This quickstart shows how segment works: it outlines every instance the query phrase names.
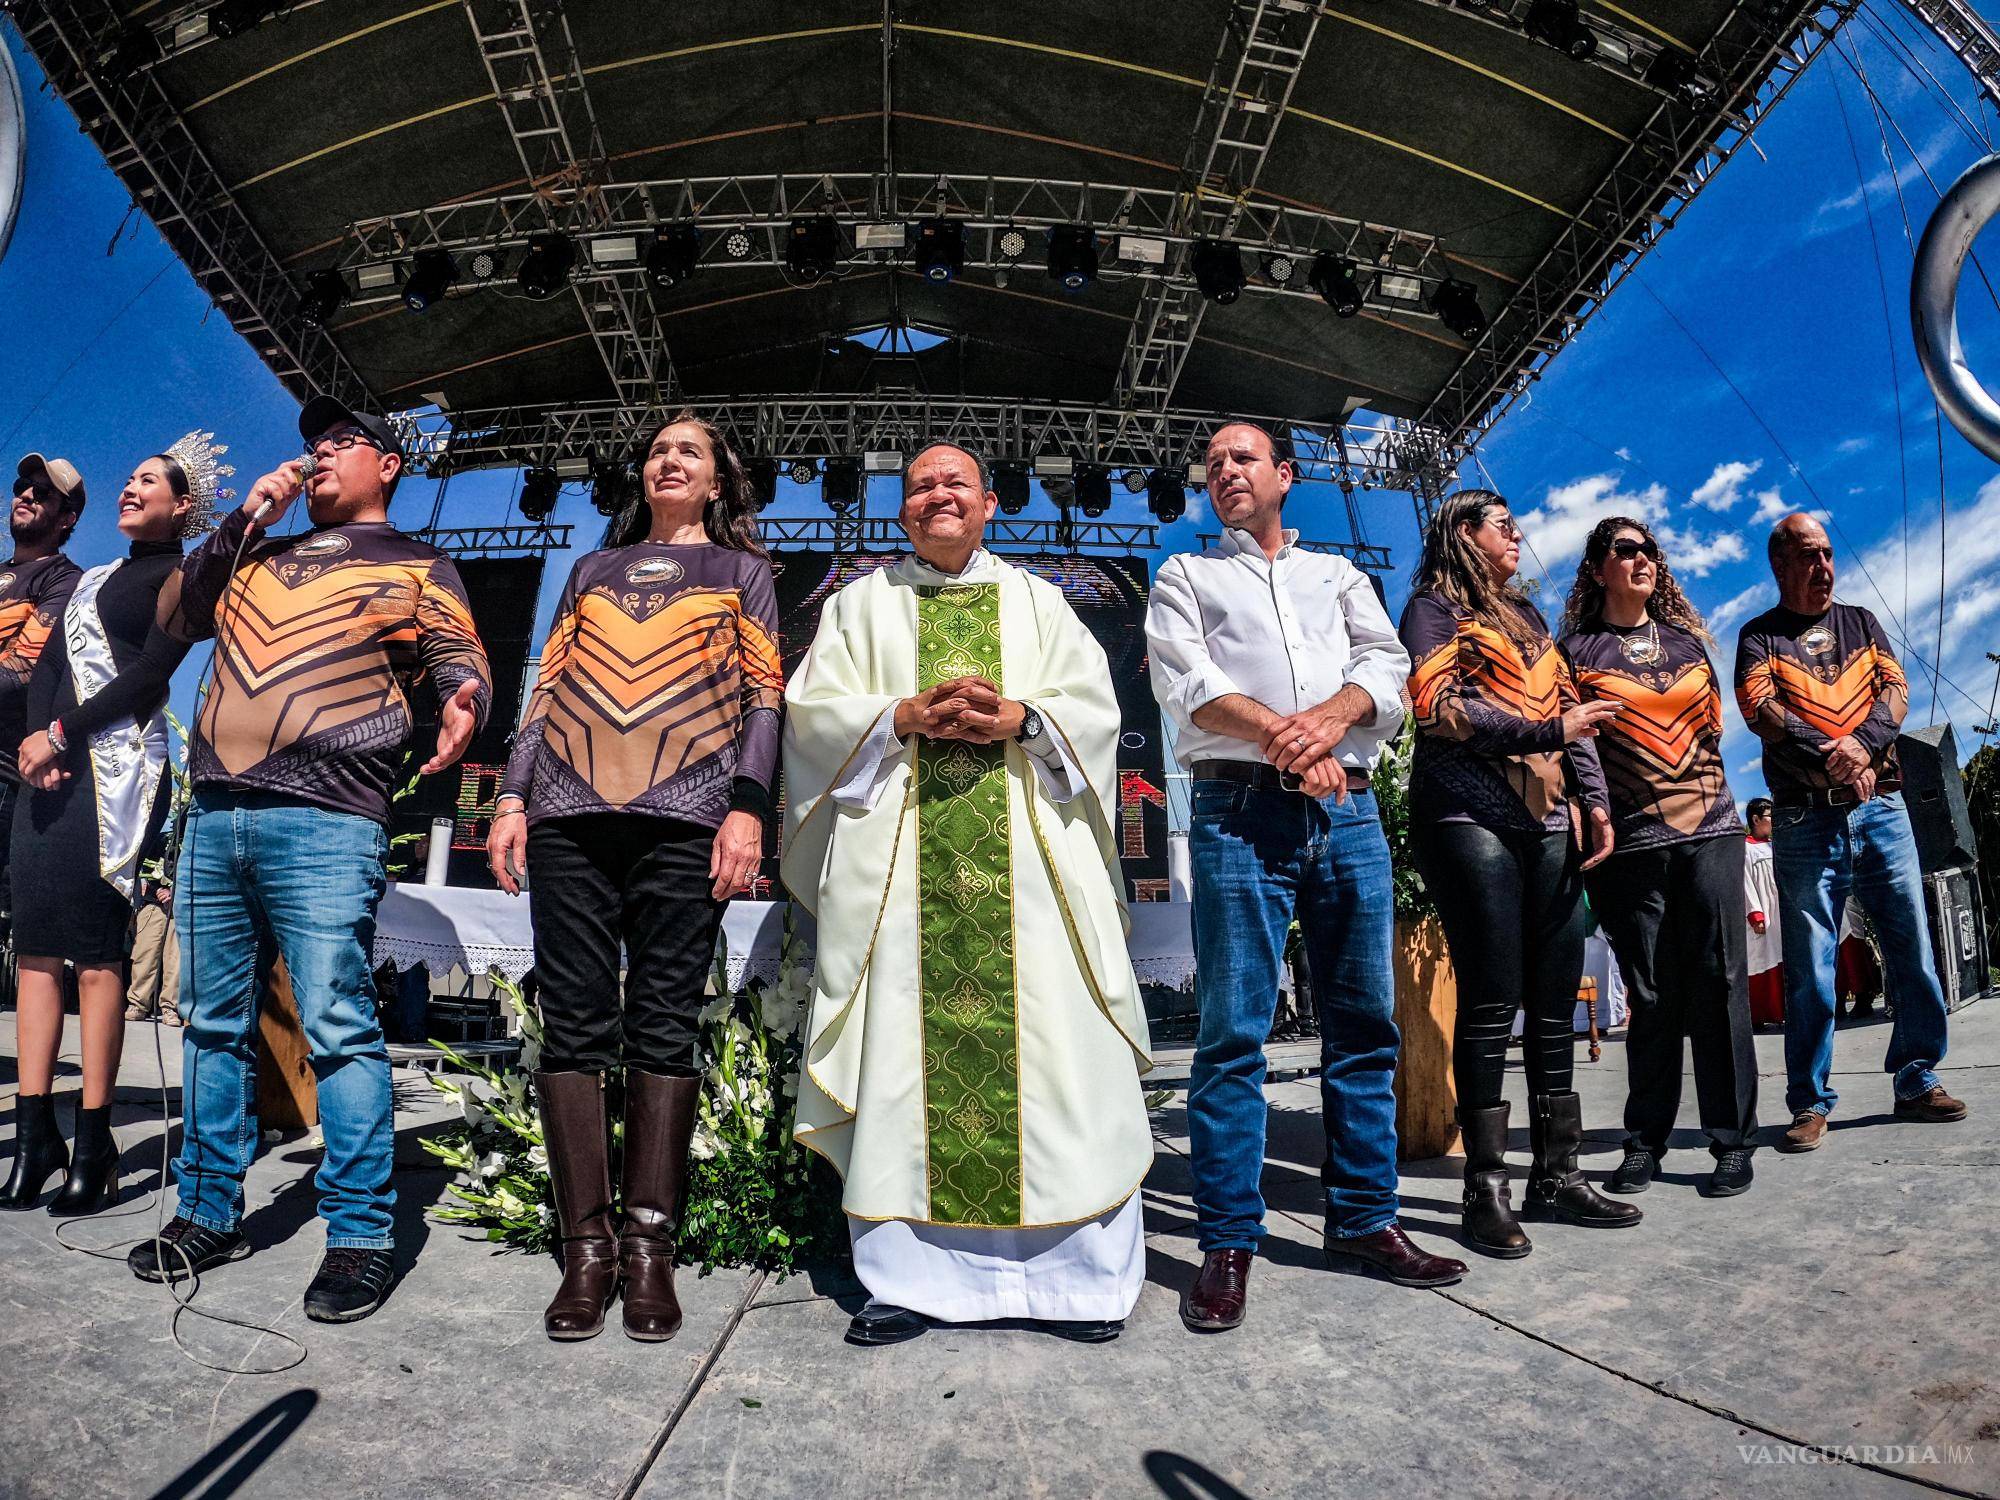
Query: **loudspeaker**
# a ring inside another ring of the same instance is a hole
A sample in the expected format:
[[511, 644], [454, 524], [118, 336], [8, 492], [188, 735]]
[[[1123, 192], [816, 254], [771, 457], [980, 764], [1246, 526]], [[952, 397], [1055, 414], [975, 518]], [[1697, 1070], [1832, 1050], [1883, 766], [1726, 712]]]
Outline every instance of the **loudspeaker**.
[[1921, 868], [1927, 872], [1977, 864], [1977, 848], [1962, 779], [1959, 754], [1950, 724], [1931, 726], [1900, 735], [1896, 745], [1903, 776], [1903, 792], [1913, 830]]
[[1976, 871], [1971, 865], [1925, 873], [1923, 877], [1926, 907], [1938, 976], [1948, 1010], [1955, 1010], [1984, 994], [1989, 986], [1987, 943]]

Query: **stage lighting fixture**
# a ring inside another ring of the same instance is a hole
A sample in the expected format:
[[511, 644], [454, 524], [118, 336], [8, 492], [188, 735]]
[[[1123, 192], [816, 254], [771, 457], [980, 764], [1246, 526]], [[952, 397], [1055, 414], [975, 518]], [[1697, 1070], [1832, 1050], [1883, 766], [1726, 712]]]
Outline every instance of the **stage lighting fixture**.
[[786, 264], [794, 276], [809, 284], [833, 275], [839, 264], [839, 238], [837, 222], [829, 215], [791, 221], [786, 250]]
[[1296, 272], [1296, 263], [1291, 256], [1283, 254], [1270, 254], [1263, 257], [1262, 266], [1265, 279], [1276, 285], [1288, 285], [1292, 280]]
[[631, 473], [626, 465], [601, 459], [591, 465], [591, 497], [593, 505], [599, 514], [608, 518], [617, 516], [626, 502], [631, 484]]
[[655, 289], [666, 290], [687, 282], [696, 272], [702, 240], [698, 228], [692, 224], [678, 224], [660, 229], [646, 254], [645, 267], [649, 281]]
[[926, 279], [936, 283], [949, 283], [961, 272], [964, 262], [964, 224], [960, 221], [940, 217], [925, 222], [919, 227], [913, 256], [916, 267]]
[[1075, 495], [1078, 506], [1085, 516], [1092, 519], [1099, 519], [1108, 513], [1111, 502], [1111, 478], [1109, 470], [1097, 465], [1078, 466], [1074, 474]]
[[1246, 278], [1240, 252], [1235, 246], [1216, 241], [1197, 241], [1192, 248], [1190, 257], [1193, 276], [1202, 295], [1218, 305], [1230, 305], [1236, 301], [1245, 286]]
[[516, 281], [522, 292], [534, 299], [546, 299], [557, 295], [567, 287], [577, 259], [576, 245], [568, 236], [554, 232], [531, 235], [527, 250], [517, 270]]
[[990, 481], [997, 498], [999, 511], [1006, 516], [1019, 516], [1028, 506], [1030, 494], [1030, 477], [1027, 465], [1014, 461], [1002, 461], [991, 464]]
[[835, 512], [843, 514], [854, 507], [861, 500], [863, 484], [860, 459], [849, 457], [827, 459], [822, 470], [821, 484], [823, 501]]
[[466, 258], [465, 273], [473, 282], [486, 283], [498, 280], [502, 269], [502, 253], [496, 248], [483, 248], [474, 251]]
[[1059, 281], [1065, 291], [1073, 293], [1083, 290], [1095, 280], [1099, 263], [1095, 231], [1087, 226], [1053, 226], [1047, 232], [1047, 270], [1050, 277]]
[[157, 38], [149, 28], [134, 23], [120, 31], [108, 49], [99, 57], [97, 67], [98, 76], [105, 85], [112, 88], [121, 87], [146, 66], [159, 60], [162, 51]]
[[1001, 257], [1011, 261], [1020, 259], [1026, 252], [1028, 247], [1027, 235], [1020, 228], [1011, 225], [1000, 232], [997, 241], [997, 248]]
[[208, 11], [209, 30], [218, 38], [227, 39], [245, 32], [282, 9], [286, 0], [227, 0]]
[[534, 467], [525, 471], [518, 503], [522, 514], [531, 522], [543, 523], [552, 515], [557, 505], [561, 483], [560, 478], [552, 468]]
[[1475, 288], [1469, 283], [1453, 278], [1446, 278], [1432, 291], [1428, 306], [1453, 333], [1468, 341], [1476, 340], [1487, 329], [1487, 321], [1479, 305]]
[[1362, 298], [1357, 266], [1351, 261], [1326, 252], [1316, 257], [1308, 274], [1308, 284], [1340, 318], [1352, 318], [1361, 310]]
[[414, 313], [421, 313], [442, 297], [458, 276], [457, 268], [449, 253], [441, 249], [432, 249], [421, 252], [414, 257], [410, 271], [403, 284], [402, 295], [406, 307]]
[[1523, 24], [1526, 34], [1578, 60], [1588, 59], [1598, 51], [1596, 34], [1580, 20], [1576, 0], [1532, 0]]
[[818, 475], [818, 467], [813, 461], [806, 459], [798, 459], [791, 462], [788, 471], [788, 476], [793, 483], [799, 485], [809, 485]]
[[301, 320], [311, 327], [322, 327], [347, 300], [348, 290], [345, 279], [339, 271], [328, 268], [315, 273], [308, 279], [298, 310]]
[[1716, 87], [1714, 80], [1700, 73], [1694, 61], [1668, 49], [1663, 49], [1655, 58], [1644, 77], [1647, 83], [1677, 96], [1685, 104], [1697, 107], [1713, 97]]
[[735, 229], [727, 236], [724, 243], [725, 252], [733, 259], [741, 260], [746, 259], [752, 254], [753, 244], [749, 233], [742, 229]]
[[746, 462], [745, 467], [751, 490], [754, 507], [760, 512], [775, 500], [778, 475], [778, 464], [775, 459], [766, 457], [758, 458], [753, 457]]
[[1163, 524], [1170, 524], [1183, 518], [1186, 507], [1186, 492], [1181, 476], [1165, 468], [1152, 471], [1145, 480], [1149, 512]]
[[1120, 482], [1128, 493], [1137, 494], [1146, 489], [1147, 481], [1145, 473], [1137, 468], [1124, 470], [1120, 477]]

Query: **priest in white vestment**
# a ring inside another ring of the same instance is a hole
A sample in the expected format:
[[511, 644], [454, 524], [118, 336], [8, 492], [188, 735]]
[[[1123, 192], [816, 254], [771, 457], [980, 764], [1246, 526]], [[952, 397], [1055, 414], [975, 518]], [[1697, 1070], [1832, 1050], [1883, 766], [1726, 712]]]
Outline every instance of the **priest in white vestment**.
[[905, 473], [901, 518], [915, 555], [846, 586], [826, 602], [816, 638], [786, 690], [784, 883], [817, 919], [817, 963], [796, 1137], [839, 1169], [858, 1277], [872, 1296], [847, 1335], [855, 1343], [895, 1343], [937, 1323], [1029, 1318], [1064, 1336], [1095, 1342], [1116, 1336], [1145, 1279], [1140, 1187], [1154, 1153], [1139, 1077], [1149, 1066], [1147, 1029], [1128, 952], [1113, 837], [1120, 716], [1104, 654], [1056, 588], [982, 549], [996, 500], [973, 456], [942, 444], [918, 454]]

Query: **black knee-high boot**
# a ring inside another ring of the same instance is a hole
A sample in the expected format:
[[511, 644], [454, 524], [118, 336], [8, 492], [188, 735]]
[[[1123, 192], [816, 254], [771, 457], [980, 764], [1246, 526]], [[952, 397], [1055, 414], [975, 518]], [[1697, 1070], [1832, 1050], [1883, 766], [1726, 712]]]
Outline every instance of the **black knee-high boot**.
[[687, 1160], [702, 1084], [702, 1078], [655, 1075], [634, 1067], [627, 1069], [623, 1172], [623, 1222], [619, 1239], [620, 1270], [623, 1280], [623, 1325], [628, 1337], [645, 1342], [671, 1339], [683, 1322], [674, 1282], [673, 1263], [687, 1179]]
[[1506, 1102], [1483, 1108], [1461, 1108], [1458, 1115], [1466, 1153], [1462, 1223], [1467, 1244], [1499, 1259], [1526, 1256], [1533, 1247], [1517, 1221], [1510, 1202], [1508, 1166], [1505, 1161], [1510, 1105]]
[[16, 1125], [15, 1152], [12, 1172], [4, 1188], [0, 1188], [0, 1210], [25, 1210], [35, 1207], [51, 1178], [61, 1175], [69, 1165], [69, 1155], [58, 1129], [52, 1094], [25, 1095], [16, 1096]]
[[92, 1214], [112, 1205], [117, 1195], [119, 1153], [111, 1130], [109, 1105], [92, 1109], [79, 1106], [76, 1111], [76, 1129], [67, 1180], [47, 1209], [52, 1216], [78, 1216]]
[[1530, 1131], [1534, 1160], [1525, 1205], [1532, 1212], [1588, 1227], [1628, 1227], [1641, 1221], [1642, 1211], [1635, 1206], [1603, 1197], [1590, 1187], [1576, 1164], [1582, 1140], [1580, 1095], [1570, 1092], [1530, 1096]]

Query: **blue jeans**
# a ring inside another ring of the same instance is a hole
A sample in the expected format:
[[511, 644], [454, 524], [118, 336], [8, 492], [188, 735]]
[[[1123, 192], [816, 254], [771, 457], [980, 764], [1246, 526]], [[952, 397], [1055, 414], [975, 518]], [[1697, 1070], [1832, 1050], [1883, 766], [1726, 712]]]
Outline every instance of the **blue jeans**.
[[1934, 1071], [1947, 1047], [1946, 1009], [1934, 967], [1915, 843], [1902, 795], [1891, 792], [1853, 808], [1781, 807], [1774, 811], [1772, 841], [1774, 871], [1779, 894], [1786, 991], [1785, 1034], [1788, 1110], [1830, 1114], [1838, 1098], [1830, 1083], [1835, 1024], [1835, 963], [1840, 921], [1849, 895], [1858, 899], [1872, 921], [1882, 949], [1885, 984], [1895, 1013], [1884, 1069], [1894, 1075], [1893, 1091], [1898, 1100], [1919, 1097], [1940, 1082]]
[[217, 1231], [234, 1231], [243, 1217], [243, 1182], [258, 1140], [255, 1073], [258, 998], [271, 954], [283, 957], [310, 1049], [325, 1149], [316, 1178], [329, 1247], [390, 1248], [392, 1241], [393, 1112], [389, 1060], [377, 1015], [371, 958], [377, 908], [385, 887], [386, 830], [372, 819], [320, 809], [267, 794], [202, 788], [190, 809], [178, 870], [175, 907], [182, 962], [184, 1145], [176, 1166], [180, 1215]]
[[1398, 1205], [1393, 1077], [1401, 1039], [1393, 1017], [1393, 890], [1388, 847], [1372, 792], [1357, 792], [1346, 803], [1204, 779], [1193, 784], [1190, 847], [1200, 1029], [1187, 1101], [1200, 1249], [1256, 1248], [1264, 1233], [1260, 1180], [1266, 1152], [1265, 1043], [1273, 1020], [1285, 941], [1295, 915], [1302, 928], [1321, 1033], [1321, 1090], [1327, 1157], [1322, 1172], [1330, 1233], [1345, 1237], [1371, 1234], [1395, 1222]]

